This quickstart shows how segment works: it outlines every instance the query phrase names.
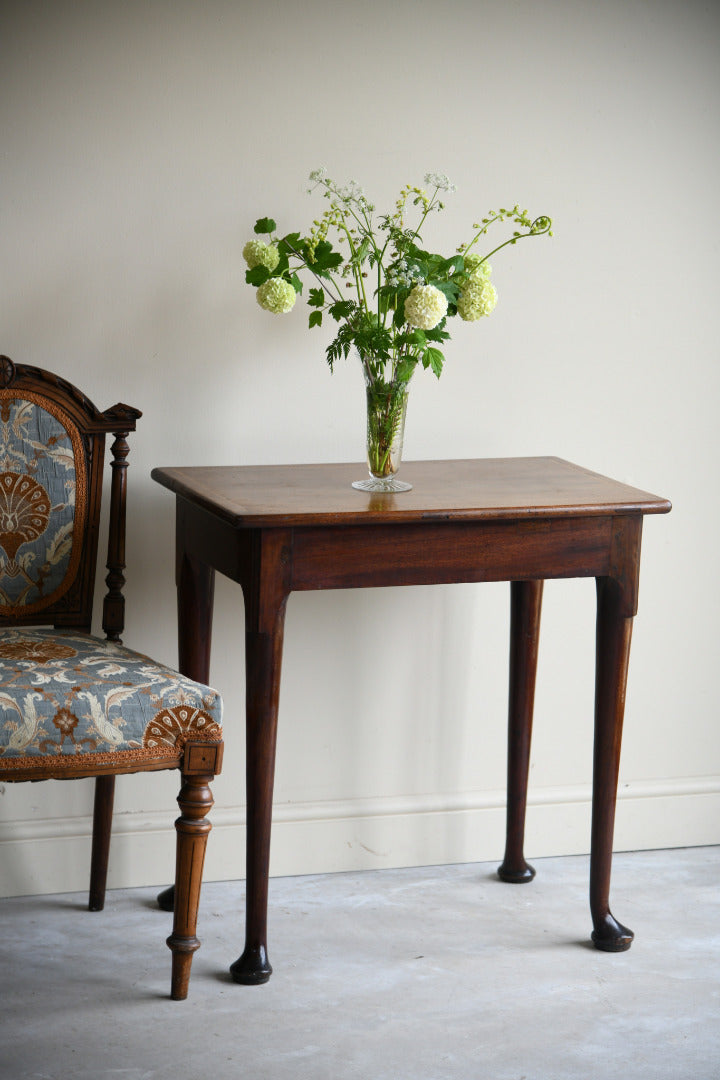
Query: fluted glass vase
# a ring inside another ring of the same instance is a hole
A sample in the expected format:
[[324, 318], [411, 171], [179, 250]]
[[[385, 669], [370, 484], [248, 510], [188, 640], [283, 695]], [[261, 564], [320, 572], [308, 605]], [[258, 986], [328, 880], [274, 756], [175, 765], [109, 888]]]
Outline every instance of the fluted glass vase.
[[412, 485], [396, 478], [401, 462], [405, 422], [409, 389], [409, 380], [393, 379], [389, 381], [372, 374], [367, 364], [363, 364], [366, 389], [366, 405], [367, 421], [366, 450], [369, 479], [355, 481], [352, 486], [362, 491], [396, 493], [410, 490]]

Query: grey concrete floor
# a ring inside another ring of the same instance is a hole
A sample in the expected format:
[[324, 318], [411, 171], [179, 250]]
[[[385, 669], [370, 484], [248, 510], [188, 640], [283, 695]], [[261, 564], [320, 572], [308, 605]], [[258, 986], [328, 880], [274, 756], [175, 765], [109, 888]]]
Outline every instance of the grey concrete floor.
[[615, 855], [613, 871], [613, 910], [637, 935], [631, 951], [617, 955], [600, 954], [588, 945], [587, 857], [536, 860], [537, 878], [530, 886], [499, 883], [492, 864], [482, 864], [271, 880], [270, 953], [275, 971], [268, 985], [252, 988], [232, 984], [226, 970], [240, 950], [243, 882], [211, 883], [204, 886], [199, 934], [204, 944], [195, 957], [188, 1001], [176, 1004], [168, 998], [170, 955], [164, 943], [172, 917], [156, 909], [153, 889], [111, 891], [104, 913], [87, 913], [81, 894], [1, 900], [0, 1076], [5, 1080], [220, 1080], [231, 1077], [276, 1080], [716, 1080], [720, 1076], [720, 847]]

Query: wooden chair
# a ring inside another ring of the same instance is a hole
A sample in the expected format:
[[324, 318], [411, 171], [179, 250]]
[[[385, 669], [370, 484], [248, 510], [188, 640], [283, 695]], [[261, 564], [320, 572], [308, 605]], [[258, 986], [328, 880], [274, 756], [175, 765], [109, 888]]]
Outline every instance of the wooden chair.
[[[203, 861], [210, 824], [205, 818], [212, 805], [209, 783], [220, 770], [222, 753], [222, 701], [217, 692], [124, 647], [120, 641], [124, 622], [124, 596], [127, 438], [142, 413], [121, 403], [102, 413], [70, 383], [44, 370], [17, 364], [0, 356], [0, 780], [11, 781], [96, 777], [89, 910], [103, 909], [116, 774], [181, 769], [173, 931], [167, 942], [172, 952], [171, 998], [186, 998], [192, 957], [199, 944], [195, 935]], [[102, 623], [106, 639], [90, 636], [106, 434], [113, 434], [107, 584]]]

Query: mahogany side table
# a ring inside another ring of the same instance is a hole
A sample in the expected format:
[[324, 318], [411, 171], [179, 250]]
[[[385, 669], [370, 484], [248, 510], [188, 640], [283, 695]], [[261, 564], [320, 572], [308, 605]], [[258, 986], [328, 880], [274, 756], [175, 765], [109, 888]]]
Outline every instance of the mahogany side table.
[[268, 875], [278, 706], [286, 602], [291, 591], [504, 580], [511, 582], [510, 680], [506, 851], [498, 875], [507, 882], [527, 882], [535, 875], [522, 853], [542, 589], [545, 578], [596, 577], [597, 590], [595, 721], [590, 874], [590, 902], [595, 946], [607, 952], [629, 949], [634, 934], [613, 917], [609, 904], [613, 832], [631, 630], [637, 607], [641, 533], [644, 515], [669, 512], [670, 502], [552, 457], [403, 463], [403, 477], [413, 483], [412, 490], [398, 495], [361, 493], [349, 486], [364, 470], [355, 464], [319, 465], [156, 468], [151, 477], [176, 494], [176, 576], [178, 599], [180, 671], [198, 681], [209, 682], [214, 573], [218, 570], [242, 586], [245, 610], [247, 786], [247, 888], [245, 949], [230, 971], [237, 983], [265, 983], [272, 971], [267, 952]]

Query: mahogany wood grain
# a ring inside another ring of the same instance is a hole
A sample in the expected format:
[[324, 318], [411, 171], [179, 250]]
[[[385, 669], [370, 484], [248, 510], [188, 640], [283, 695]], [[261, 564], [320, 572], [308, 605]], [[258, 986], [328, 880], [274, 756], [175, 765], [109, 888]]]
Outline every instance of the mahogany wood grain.
[[413, 462], [403, 463], [403, 476], [415, 485], [411, 491], [395, 495], [364, 493], [351, 489], [350, 484], [365, 467], [357, 464], [326, 464], [275, 466], [207, 466], [155, 469], [152, 476], [164, 486], [238, 528], [303, 525], [326, 525], [393, 521], [398, 522], [456, 519], [548, 517], [638, 512], [663, 513], [670, 509], [669, 501], [592, 472], [556, 457], [518, 458]]
[[245, 949], [230, 969], [236, 982], [266, 982], [272, 970], [267, 951], [268, 870], [285, 607], [291, 591], [507, 580], [512, 582], [507, 841], [500, 876], [509, 881], [529, 881], [534, 873], [524, 859], [523, 842], [541, 600], [545, 579], [593, 576], [598, 582], [595, 754], [591, 867], [591, 909], [596, 947], [615, 951], [628, 947], [632, 935], [610, 914], [609, 893], [615, 804], [631, 623], [637, 604], [642, 517], [670, 511], [669, 501], [552, 457], [403, 463], [403, 476], [414, 484], [412, 491], [396, 495], [362, 493], [349, 486], [364, 471], [360, 465], [225, 466], [154, 469], [152, 477], [177, 495], [177, 575], [181, 668], [192, 677], [206, 679], [212, 615], [211, 582], [215, 569], [241, 585], [245, 603], [247, 787], [247, 888]]

